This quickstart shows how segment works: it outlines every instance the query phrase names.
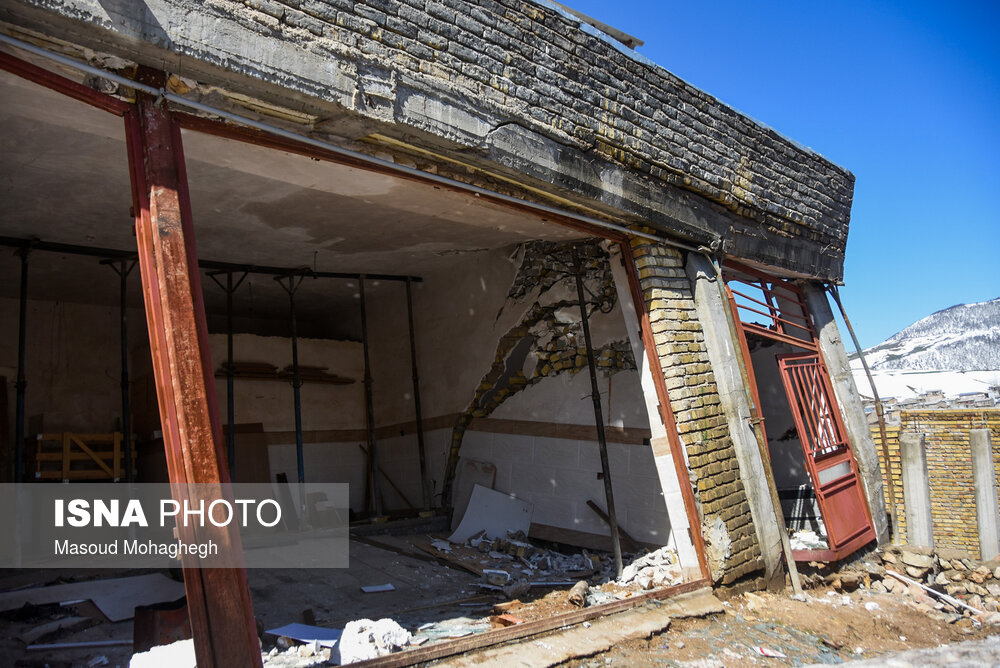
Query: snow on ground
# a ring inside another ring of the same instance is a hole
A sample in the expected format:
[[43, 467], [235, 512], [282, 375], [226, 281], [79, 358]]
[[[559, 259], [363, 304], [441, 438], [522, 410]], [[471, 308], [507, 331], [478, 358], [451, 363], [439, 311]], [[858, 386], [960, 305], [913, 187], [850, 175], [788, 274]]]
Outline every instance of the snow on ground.
[[[991, 385], [1000, 385], [1000, 370], [984, 371], [933, 371], [911, 370], [873, 370], [872, 375], [881, 398], [894, 397], [901, 400], [915, 397], [925, 392], [941, 389], [947, 397], [954, 397], [960, 394], [970, 392], [985, 392]], [[862, 397], [872, 398], [871, 388], [860, 361], [852, 360], [851, 366], [856, 386]]]

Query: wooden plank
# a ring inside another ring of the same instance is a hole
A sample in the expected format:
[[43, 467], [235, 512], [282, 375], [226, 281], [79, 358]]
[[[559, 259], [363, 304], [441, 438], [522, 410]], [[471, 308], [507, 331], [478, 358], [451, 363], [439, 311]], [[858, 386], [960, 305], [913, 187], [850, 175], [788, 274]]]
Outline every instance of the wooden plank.
[[[90, 458], [110, 476], [116, 478], [112, 469], [108, 467], [104, 460], [99, 458], [88, 446], [72, 434], [68, 434], [70, 442], [74, 444], [90, 456]], [[67, 470], [68, 464], [64, 461], [64, 470]]]
[[476, 564], [469, 563], [446, 552], [439, 551], [429, 545], [418, 544], [414, 543], [414, 547], [434, 557], [438, 560], [462, 569], [478, 577], [483, 577], [483, 569]]
[[701, 579], [672, 587], [636, 595], [625, 599], [561, 614], [535, 621], [493, 630], [459, 639], [439, 643], [351, 664], [358, 668], [400, 668], [527, 637], [588, 621], [595, 618], [631, 609], [652, 600], [661, 600], [711, 586], [709, 580]]
[[68, 433], [64, 433], [62, 437], [62, 452], [63, 456], [62, 465], [62, 478], [66, 480], [69, 472], [69, 460], [68, 456], [70, 453], [70, 436]]
[[112, 477], [116, 480], [121, 479], [121, 458], [122, 454], [121, 449], [121, 434], [117, 432], [114, 435], [113, 464], [114, 472]]

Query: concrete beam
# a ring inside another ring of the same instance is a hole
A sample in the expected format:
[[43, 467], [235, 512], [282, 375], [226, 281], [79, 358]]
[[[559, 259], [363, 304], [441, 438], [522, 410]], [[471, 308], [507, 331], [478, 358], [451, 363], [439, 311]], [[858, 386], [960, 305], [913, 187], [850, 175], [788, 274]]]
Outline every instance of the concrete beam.
[[764, 467], [770, 465], [762, 461], [757, 440], [750, 422], [751, 411], [738, 360], [741, 351], [734, 348], [726, 310], [729, 306], [722, 299], [713, 265], [705, 256], [692, 253], [688, 258], [686, 270], [692, 286], [698, 317], [704, 332], [706, 345], [739, 465], [740, 475], [744, 485], [768, 578], [781, 570], [782, 556], [781, 538], [775, 510], [770, 496]]
[[925, 433], [905, 432], [900, 434], [900, 449], [906, 518], [907, 542], [911, 545], [934, 548], [930, 495], [926, 456], [926, 444]]
[[883, 544], [889, 540], [888, 517], [885, 505], [884, 485], [877, 451], [852, 374], [843, 342], [825, 291], [820, 285], [812, 283], [803, 283], [801, 287], [816, 328], [822, 356], [826, 365], [852, 450], [856, 461], [879, 544]]
[[998, 502], [997, 486], [993, 451], [991, 441], [991, 433], [989, 429], [972, 429], [970, 433], [970, 438], [980, 549], [980, 558], [985, 561], [993, 559], [1000, 554], [1000, 508]]
[[[396, 15], [397, 29], [384, 31], [368, 17], [375, 10], [353, 13], [350, 7], [327, 3], [270, 3], [98, 0], [12, 0], [0, 8], [0, 20], [76, 45], [176, 74], [197, 83], [189, 96], [216, 95], [215, 87], [311, 117], [298, 125], [300, 133], [328, 132], [347, 144], [362, 140], [371, 151], [408, 147], [439, 170], [477, 168], [539, 198], [579, 206], [629, 222], [652, 226], [699, 244], [720, 240], [725, 253], [828, 280], [841, 277], [854, 175], [748, 119], [658, 67], [612, 47], [570, 17], [543, 11], [531, 19], [510, 21], [502, 3], [483, 8], [466, 0], [443, 0], [434, 10], [408, 7]], [[466, 15], [471, 9], [488, 29], [474, 33], [462, 23], [442, 22], [441, 16]], [[546, 77], [536, 74], [537, 43], [558, 45], [559, 56], [545, 54]], [[421, 41], [423, 32], [433, 33], [434, 48]], [[784, 167], [779, 173], [765, 166], [776, 161]], [[242, 108], [235, 97], [224, 103]]]

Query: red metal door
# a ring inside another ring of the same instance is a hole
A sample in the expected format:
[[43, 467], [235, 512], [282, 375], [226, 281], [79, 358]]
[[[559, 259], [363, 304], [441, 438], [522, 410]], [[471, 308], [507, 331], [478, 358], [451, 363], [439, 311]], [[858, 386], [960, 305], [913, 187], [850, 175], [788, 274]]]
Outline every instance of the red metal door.
[[834, 395], [826, 368], [818, 354], [810, 352], [780, 355], [777, 359], [805, 458], [805, 464], [811, 478], [826, 529], [831, 555], [800, 555], [805, 558], [828, 558], [838, 560], [876, 538], [855, 462], [840, 415], [833, 401]]

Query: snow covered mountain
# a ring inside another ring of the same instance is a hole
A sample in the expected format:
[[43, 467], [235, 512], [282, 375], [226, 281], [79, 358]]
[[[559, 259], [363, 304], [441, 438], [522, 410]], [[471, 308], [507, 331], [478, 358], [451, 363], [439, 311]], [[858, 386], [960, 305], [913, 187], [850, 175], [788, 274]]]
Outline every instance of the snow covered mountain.
[[[934, 313], [905, 328], [882, 343], [863, 352], [872, 370], [939, 370], [962, 371], [1000, 370], [1000, 297], [986, 302], [958, 305]], [[852, 357], [852, 367], [861, 367], [855, 353]]]

